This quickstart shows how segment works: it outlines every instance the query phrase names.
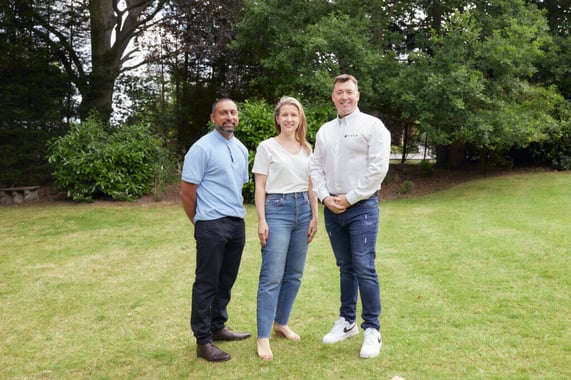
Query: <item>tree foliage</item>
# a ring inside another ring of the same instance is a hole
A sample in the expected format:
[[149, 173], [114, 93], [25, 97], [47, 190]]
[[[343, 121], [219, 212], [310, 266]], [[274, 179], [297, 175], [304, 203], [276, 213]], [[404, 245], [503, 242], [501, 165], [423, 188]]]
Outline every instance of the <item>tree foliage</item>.
[[0, 78], [0, 138], [0, 186], [20, 186], [45, 183], [49, 178], [49, 171], [44, 157], [46, 153], [46, 141], [64, 132], [66, 127], [64, 119], [70, 112], [72, 106], [71, 95], [72, 91], [60, 69], [57, 58], [45, 43], [19, 26], [20, 22], [15, 12], [16, 2], [11, 0], [2, 0], [0, 4]]
[[[393, 132], [393, 141], [405, 145], [419, 136], [439, 148], [438, 162], [445, 165], [461, 165], [468, 147], [480, 156], [500, 156], [514, 148], [532, 147], [553, 161], [563, 162], [553, 151], [565, 149], [569, 116], [567, 103], [571, 94], [569, 9], [563, 0], [434, 1], [430, 0], [294, 0], [286, 2], [274, 0], [90, 0], [0, 0], [0, 43], [7, 55], [0, 58], [2, 101], [8, 111], [2, 115], [2, 126], [10, 129], [3, 136], [31, 135], [32, 125], [44, 131], [55, 130], [78, 115], [84, 117], [93, 108], [107, 121], [113, 107], [124, 112], [131, 123], [152, 125], [154, 131], [177, 142], [177, 152], [181, 152], [206, 132], [211, 103], [218, 97], [229, 96], [239, 101], [274, 103], [283, 95], [297, 96], [308, 109], [333, 109], [330, 99], [332, 77], [344, 71], [359, 78], [362, 110], [380, 116]], [[149, 64], [135, 77], [125, 75], [142, 62]], [[149, 54], [135, 61], [137, 47]]]
[[[420, 132], [426, 133], [432, 142], [441, 146], [470, 145], [484, 155], [489, 155], [491, 151], [504, 152], [515, 146], [526, 146], [530, 143], [544, 139], [546, 130], [557, 127], [558, 121], [554, 116], [557, 108], [563, 101], [555, 88], [534, 82], [533, 77], [543, 56], [543, 47], [550, 42], [547, 23], [535, 6], [527, 6], [521, 1], [501, 1], [492, 3], [481, 3], [448, 16], [446, 24], [441, 26], [439, 31], [434, 31], [425, 50], [418, 50], [410, 54], [404, 68], [395, 71], [399, 74], [387, 79], [392, 107], [401, 111], [403, 120], [413, 120]], [[456, 157], [448, 156], [445, 150], [440, 150], [438, 158], [440, 162], [460, 166], [465, 155]]]
[[112, 103], [115, 81], [121, 72], [132, 69], [138, 64], [132, 60], [137, 48], [130, 44], [152, 24], [155, 17], [164, 7], [166, 0], [61, 0], [57, 1], [35, 0], [22, 0], [17, 2], [15, 9], [21, 22], [21, 26], [42, 40], [57, 56], [69, 80], [75, 87], [81, 97], [81, 103], [78, 110], [81, 117], [85, 117], [92, 111], [97, 112], [103, 120], [108, 121], [113, 110]]
[[173, 132], [177, 140], [177, 151], [182, 152], [207, 131], [207, 123], [213, 102], [218, 98], [224, 96], [240, 99], [238, 92], [240, 78], [232, 67], [232, 56], [227, 46], [234, 37], [234, 25], [241, 13], [242, 0], [213, 0], [209, 1], [189, 0], [173, 0], [165, 10], [161, 27], [155, 34], [149, 49], [149, 62], [156, 72], [160, 66], [161, 78], [168, 78], [162, 100], [170, 100], [172, 107], [172, 119]]
[[292, 94], [312, 103], [329, 99], [332, 78], [343, 71], [353, 74], [360, 80], [361, 108], [373, 113], [387, 112], [395, 124], [416, 126], [418, 132], [426, 134], [434, 144], [445, 145], [456, 143], [469, 144], [481, 150], [506, 150], [513, 146], [524, 146], [545, 136], [543, 131], [558, 124], [552, 115], [561, 100], [555, 88], [531, 81], [544, 54], [543, 48], [551, 41], [546, 20], [536, 7], [520, 1], [476, 2], [454, 1], [444, 3], [431, 1], [349, 1], [321, 2], [294, 1], [286, 4], [270, 1], [248, 1], [244, 18], [240, 24], [234, 46], [244, 56], [241, 62], [246, 88], [265, 99], [273, 99], [285, 94]]

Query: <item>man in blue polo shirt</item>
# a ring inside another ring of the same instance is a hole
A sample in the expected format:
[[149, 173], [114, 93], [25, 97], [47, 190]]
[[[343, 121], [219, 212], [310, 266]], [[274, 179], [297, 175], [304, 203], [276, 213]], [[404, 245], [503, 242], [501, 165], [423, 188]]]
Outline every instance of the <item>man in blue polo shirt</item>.
[[214, 345], [213, 340], [240, 340], [249, 337], [250, 333], [235, 333], [224, 325], [228, 321], [227, 306], [231, 297], [231, 289], [236, 279], [245, 242], [245, 226], [244, 222], [245, 210], [243, 203], [242, 188], [248, 181], [248, 150], [234, 135], [234, 131], [239, 121], [237, 106], [232, 100], [225, 98], [214, 103], [210, 117], [215, 126], [215, 130], [202, 137], [191, 146], [184, 160], [180, 193], [183, 207], [189, 219], [194, 226], [194, 235], [196, 242], [196, 262], [195, 279], [192, 291], [192, 307], [190, 321], [192, 330], [197, 342], [197, 356], [210, 361], [221, 361], [230, 360], [231, 356]]

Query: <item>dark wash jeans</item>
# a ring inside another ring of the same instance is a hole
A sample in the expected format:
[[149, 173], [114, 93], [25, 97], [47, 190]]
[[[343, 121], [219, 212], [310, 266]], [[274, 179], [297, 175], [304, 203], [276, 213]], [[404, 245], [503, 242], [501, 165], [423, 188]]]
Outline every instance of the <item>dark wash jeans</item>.
[[190, 322], [191, 327], [198, 344], [204, 344], [212, 342], [212, 333], [221, 330], [228, 319], [227, 306], [231, 298], [231, 290], [237, 276], [245, 243], [245, 224], [243, 219], [234, 217], [227, 217], [210, 221], [199, 221], [195, 222], [194, 235], [196, 242], [196, 262], [195, 279], [192, 291], [192, 306]]
[[375, 195], [370, 198], [359, 202], [351, 206], [343, 214], [334, 214], [325, 207], [324, 214], [325, 225], [340, 273], [340, 298], [341, 302], [340, 315], [350, 322], [356, 321], [356, 311], [357, 299], [360, 292], [362, 308], [362, 329], [373, 328], [380, 330], [380, 324], [379, 317], [381, 312], [380, 289], [375, 263], [376, 257], [376, 246], [379, 216], [378, 197]]

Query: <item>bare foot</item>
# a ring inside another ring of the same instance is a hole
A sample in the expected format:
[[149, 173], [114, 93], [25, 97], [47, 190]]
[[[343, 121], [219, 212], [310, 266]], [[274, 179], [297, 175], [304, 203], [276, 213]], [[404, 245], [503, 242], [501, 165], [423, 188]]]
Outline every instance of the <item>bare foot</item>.
[[274, 330], [276, 334], [284, 337], [289, 340], [299, 341], [301, 339], [299, 335], [290, 329], [288, 325], [281, 325], [276, 323], [275, 325], [274, 323]]
[[258, 338], [257, 341], [257, 353], [260, 359], [265, 360], [272, 360], [273, 358], [273, 354], [271, 349], [270, 346], [269, 338]]

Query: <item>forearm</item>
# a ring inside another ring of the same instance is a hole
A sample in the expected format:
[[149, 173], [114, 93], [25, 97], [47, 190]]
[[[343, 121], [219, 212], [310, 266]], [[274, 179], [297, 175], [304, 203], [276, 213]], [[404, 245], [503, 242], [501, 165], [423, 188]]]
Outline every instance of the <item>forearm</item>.
[[196, 206], [197, 202], [196, 189], [197, 186], [183, 181], [181, 184], [181, 189], [180, 193], [182, 205], [185, 212], [191, 223], [194, 224], [194, 218], [196, 214]]
[[266, 223], [265, 212], [265, 207], [266, 189], [265, 191], [266, 183], [267, 176], [255, 173], [255, 192], [254, 196], [256, 211], [257, 213], [258, 223]]
[[308, 193], [312, 215], [312, 219], [317, 221], [318, 219], [318, 211], [319, 213], [318, 203], [319, 201], [317, 196], [313, 189], [313, 185], [311, 177], [310, 177], [308, 181]]
[[255, 195], [255, 204], [258, 222], [259, 223], [264, 223], [266, 222], [265, 213], [265, 191], [261, 191], [257, 189], [256, 188]]

